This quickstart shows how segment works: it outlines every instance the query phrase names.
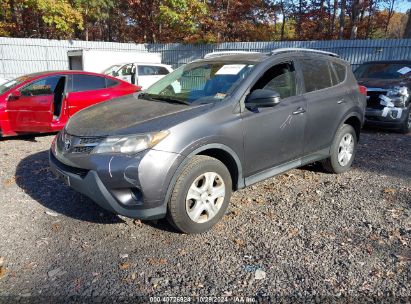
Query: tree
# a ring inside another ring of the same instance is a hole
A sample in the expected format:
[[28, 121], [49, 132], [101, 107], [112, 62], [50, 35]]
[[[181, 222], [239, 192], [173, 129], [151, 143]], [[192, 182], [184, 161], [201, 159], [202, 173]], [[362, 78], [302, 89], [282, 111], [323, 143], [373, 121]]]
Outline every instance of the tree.
[[411, 9], [409, 9], [408, 12], [408, 18], [405, 28], [403, 36], [403, 38], [411, 38]]
[[165, 0], [159, 7], [158, 21], [163, 25], [162, 28], [169, 28], [173, 33], [175, 38], [181, 40], [190, 41], [192, 37], [198, 35], [201, 29], [201, 24], [208, 15], [208, 5], [204, 2], [193, 0]]

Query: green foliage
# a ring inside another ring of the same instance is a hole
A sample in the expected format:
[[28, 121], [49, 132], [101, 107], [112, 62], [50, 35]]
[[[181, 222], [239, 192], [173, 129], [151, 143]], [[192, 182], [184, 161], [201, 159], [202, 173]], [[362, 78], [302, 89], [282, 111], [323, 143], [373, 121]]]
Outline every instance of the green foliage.
[[158, 20], [163, 24], [175, 31], [180, 37], [184, 37], [195, 34], [199, 31], [201, 23], [207, 16], [208, 12], [208, 5], [204, 2], [196, 0], [165, 0], [159, 7], [159, 11]]
[[70, 37], [74, 32], [74, 28], [83, 29], [83, 21], [81, 13], [77, 10], [72, 7], [66, 0], [25, 0], [24, 5], [40, 15], [44, 23], [49, 26], [51, 31], [58, 37], [66, 38]]
[[401, 38], [404, 32], [410, 32], [407, 14], [395, 12], [390, 4], [404, 2], [408, 0], [381, 0], [375, 1], [363, 0], [298, 0], [0, 0], [0, 36], [48, 38], [73, 38], [89, 40], [99, 40], [142, 43], [151, 42], [219, 43], [229, 41], [309, 40], [348, 38], [353, 29], [359, 39], [390, 38]]

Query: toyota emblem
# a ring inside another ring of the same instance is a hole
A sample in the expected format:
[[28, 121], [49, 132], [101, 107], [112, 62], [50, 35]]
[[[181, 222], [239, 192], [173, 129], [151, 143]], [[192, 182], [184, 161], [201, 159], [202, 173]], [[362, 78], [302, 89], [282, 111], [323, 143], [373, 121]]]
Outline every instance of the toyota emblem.
[[70, 138], [66, 136], [64, 140], [64, 148], [65, 150], [69, 150], [71, 147], [71, 143], [72, 145], [71, 140], [71, 138]]

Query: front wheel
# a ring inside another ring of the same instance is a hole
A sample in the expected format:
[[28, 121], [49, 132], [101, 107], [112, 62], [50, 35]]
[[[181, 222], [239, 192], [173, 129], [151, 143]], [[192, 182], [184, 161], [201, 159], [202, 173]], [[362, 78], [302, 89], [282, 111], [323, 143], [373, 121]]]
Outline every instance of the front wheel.
[[349, 170], [351, 166], [354, 159], [355, 154], [357, 145], [357, 136], [354, 128], [350, 125], [345, 124], [340, 127], [335, 136], [331, 148], [331, 153], [330, 157], [322, 161], [323, 168], [327, 171], [331, 173], [336, 173], [336, 174], [345, 172]]
[[228, 170], [223, 163], [216, 159], [208, 156], [199, 155], [193, 157], [184, 168], [177, 180], [170, 199], [168, 207], [168, 219], [171, 224], [179, 230], [185, 233], [191, 234], [204, 232], [212, 228], [223, 216], [228, 206], [231, 195], [232, 187], [232, 182], [230, 174]]

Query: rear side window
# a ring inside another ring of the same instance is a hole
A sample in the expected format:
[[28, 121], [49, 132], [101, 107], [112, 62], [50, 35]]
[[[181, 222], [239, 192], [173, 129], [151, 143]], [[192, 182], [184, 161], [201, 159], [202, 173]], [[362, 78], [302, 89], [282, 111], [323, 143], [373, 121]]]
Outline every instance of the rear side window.
[[161, 75], [165, 75], [169, 74], [169, 72], [166, 68], [159, 66], [151, 66], [145, 65], [147, 66], [141, 65], [139, 65], [138, 68], [138, 72], [139, 76], [146, 76]]
[[333, 62], [331, 62], [331, 64], [335, 72], [337, 79], [338, 82], [336, 83], [340, 83], [344, 81], [346, 77], [346, 69], [345, 65], [340, 64]]
[[332, 76], [330, 68], [327, 60], [313, 59], [302, 59], [301, 62], [302, 70], [305, 86], [305, 91], [310, 92], [319, 90], [327, 88], [332, 86]]
[[74, 92], [78, 92], [85, 91], [102, 89], [106, 88], [106, 78], [98, 76], [84, 75], [78, 74], [74, 74], [73, 77], [73, 86], [72, 91]]

